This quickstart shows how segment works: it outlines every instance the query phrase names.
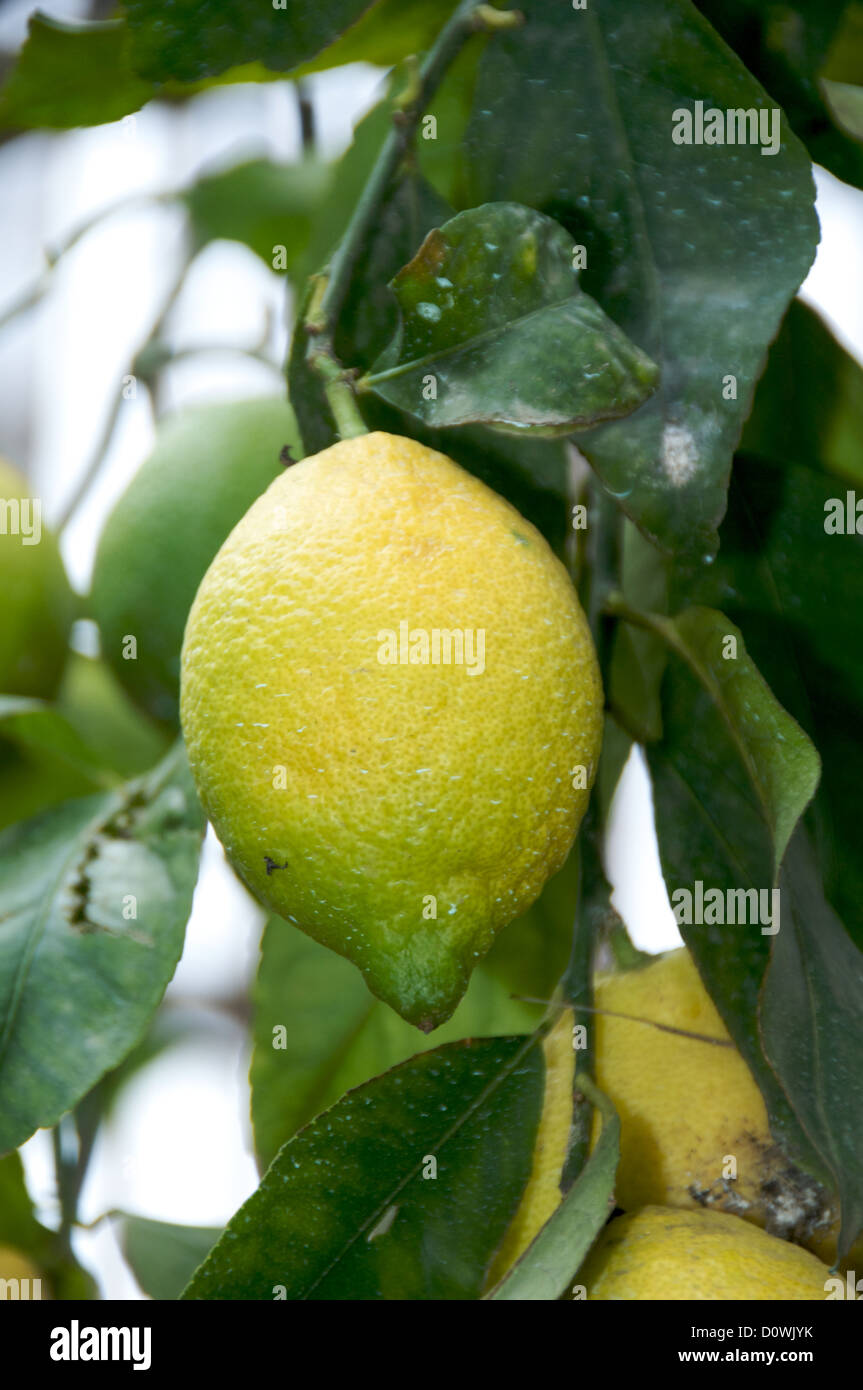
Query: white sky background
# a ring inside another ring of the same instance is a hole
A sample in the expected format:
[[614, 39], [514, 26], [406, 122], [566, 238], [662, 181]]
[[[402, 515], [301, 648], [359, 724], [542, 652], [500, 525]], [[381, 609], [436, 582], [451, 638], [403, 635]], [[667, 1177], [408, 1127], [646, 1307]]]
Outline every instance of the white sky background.
[[[250, 1143], [247, 1038], [241, 1023], [219, 1006], [240, 994], [254, 972], [262, 915], [230, 872], [212, 835], [207, 843], [184, 955], [167, 997], [173, 1011], [191, 1025], [190, 1038], [144, 1070], [129, 1087], [94, 1156], [82, 1203], [85, 1222], [117, 1207], [161, 1220], [214, 1225], [224, 1223], [258, 1183]], [[136, 205], [105, 222], [69, 256], [46, 303], [0, 335], [0, 452], [26, 466], [51, 522], [89, 460], [123, 373], [178, 265], [183, 220], [175, 209]], [[55, 244], [97, 211], [123, 198], [179, 187], [203, 169], [255, 154], [290, 160], [300, 152], [294, 96], [286, 84], [223, 88], [172, 113], [151, 107], [125, 122], [56, 136], [31, 135], [0, 146], [0, 186], [3, 190], [3, 253], [0, 259], [0, 310], [40, 272], [42, 247]], [[199, 258], [169, 325], [173, 345], [202, 342], [252, 346], [270, 318], [269, 352], [281, 362], [288, 337], [283, 282], [243, 248], [222, 242]], [[617, 904], [639, 946], [657, 952], [680, 942], [659, 869], [647, 776], [640, 753], [628, 763], [613, 811], [607, 864]], [[818, 172], [822, 244], [802, 296], [819, 308], [848, 347], [863, 359], [863, 195]], [[151, 447], [152, 425], [144, 392], [125, 405], [102, 477], [64, 536], [64, 554], [73, 584], [84, 591], [103, 519]], [[281, 380], [264, 366], [229, 352], [188, 360], [165, 373], [165, 405], [278, 392]], [[321, 152], [332, 157], [348, 143], [353, 123], [375, 97], [381, 73], [360, 65], [311, 79]], [[76, 1238], [80, 1258], [96, 1274], [107, 1298], [142, 1297], [119, 1254], [109, 1222]], [[25, 1147], [28, 1178], [47, 1221], [54, 1215], [49, 1141], [43, 1132]], [[7, 2], [0, 11], [0, 47], [19, 41], [31, 3]], [[82, 6], [53, 0], [48, 7], [56, 17], [75, 17]]]

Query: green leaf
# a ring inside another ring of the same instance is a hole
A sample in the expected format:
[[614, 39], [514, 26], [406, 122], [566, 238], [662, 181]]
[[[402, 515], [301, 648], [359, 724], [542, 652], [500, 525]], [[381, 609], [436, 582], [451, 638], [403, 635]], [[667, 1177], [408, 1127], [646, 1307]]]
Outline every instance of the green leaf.
[[105, 662], [71, 652], [66, 665], [60, 690], [57, 697], [57, 707], [105, 766], [126, 777], [141, 775], [167, 753], [170, 739], [163, 729], [158, 728], [132, 703]]
[[158, 1004], [179, 958], [195, 882], [204, 822], [185, 761], [178, 750], [150, 774], [115, 793], [74, 801], [3, 833], [0, 846], [0, 1153], [20, 1144], [38, 1127], [52, 1125], [133, 1048]]
[[266, 159], [254, 159], [202, 177], [182, 194], [182, 200], [188, 209], [196, 242], [200, 247], [216, 239], [234, 240], [247, 245], [270, 269], [291, 270], [309, 247], [314, 216], [331, 185], [332, 173], [328, 166], [313, 160], [291, 165], [281, 165]]
[[498, 936], [488, 957], [474, 971], [466, 996], [450, 1019], [428, 1039], [370, 994], [357, 968], [277, 917], [271, 919], [264, 933], [254, 998], [253, 1051], [250, 1077], [256, 1150], [263, 1167], [298, 1129], [340, 1098], [345, 1092], [418, 1053], [460, 1038], [533, 1031], [542, 1016], [544, 1006], [520, 1002], [513, 994], [548, 1000], [566, 965], [575, 901], [575, 859], [545, 887], [539, 901]]
[[89, 746], [62, 712], [56, 707], [45, 701], [23, 697], [0, 695], [0, 736], [22, 748], [63, 764], [82, 776], [87, 784], [84, 790], [94, 790], [115, 784], [118, 778], [106, 769], [100, 754]]
[[135, 74], [130, 62], [129, 41], [125, 24], [115, 20], [84, 24], [67, 24], [36, 11], [28, 21], [28, 37], [0, 95], [0, 128], [48, 128], [61, 129], [112, 122], [140, 108], [153, 95], [152, 85]]
[[[824, 529], [831, 500], [847, 511], [846, 485], [818, 471], [737, 455], [720, 551], [714, 565], [696, 572], [678, 571], [674, 577], [675, 598], [721, 607], [743, 629], [749, 651], [776, 696], [812, 738], [822, 760], [822, 778], [810, 817], [829, 898], [861, 947], [863, 936], [859, 907], [863, 894], [863, 874], [857, 829], [863, 754], [859, 733], [863, 716], [863, 659], [859, 639], [859, 614], [863, 606], [863, 535], [828, 533]], [[794, 379], [794, 391], [806, 391], [806, 371]], [[822, 442], [828, 446], [831, 433], [826, 430]]]
[[825, 901], [812, 851], [801, 829], [795, 837], [782, 872], [783, 925], [775, 940], [764, 984], [761, 1008], [761, 1030], [765, 1052], [809, 1137], [829, 1167], [840, 1197], [842, 1218], [838, 1257], [843, 1258], [863, 1227], [863, 1081], [859, 1062], [863, 1053], [863, 957]]
[[602, 1112], [602, 1128], [599, 1140], [578, 1177], [560, 1204], [523, 1254], [499, 1284], [485, 1298], [494, 1301], [558, 1301], [567, 1289], [607, 1220], [614, 1203], [614, 1186], [620, 1155], [620, 1122], [612, 1105], [595, 1088], [589, 1078], [582, 1074], [576, 1077], [576, 1084]]
[[13, 1152], [0, 1159], [0, 1245], [9, 1245], [26, 1253], [38, 1252], [41, 1248], [47, 1233], [38, 1221], [26, 1185], [22, 1163], [19, 1155]]
[[[724, 110], [767, 108], [767, 96], [686, 0], [619, 0], [613, 5], [560, 11], [541, 0], [524, 0], [525, 26], [495, 37], [482, 58], [470, 134], [473, 202], [513, 199], [556, 218], [587, 251], [583, 286], [661, 369], [661, 388], [634, 415], [579, 436], [578, 445], [630, 517], [664, 549], [703, 555], [715, 551], [731, 459], [766, 349], [812, 260], [818, 233], [809, 158], [783, 120], [781, 149], [764, 157], [758, 145], [717, 146], [674, 143], [675, 112], [700, 102]], [[736, 399], [725, 399], [724, 377], [736, 378]]]
[[823, 81], [822, 86], [825, 96], [826, 103], [837, 124], [857, 141], [863, 142], [863, 86], [832, 81]]
[[45, 1227], [38, 1221], [26, 1184], [24, 1170], [19, 1153], [13, 1152], [0, 1159], [0, 1245], [8, 1245], [27, 1255], [37, 1267], [48, 1289], [45, 1295], [61, 1300], [91, 1299], [97, 1295], [96, 1284], [60, 1240], [57, 1233]]
[[455, 8], [457, 0], [380, 0], [370, 5], [356, 22], [316, 58], [301, 65], [295, 76], [356, 62], [368, 62], [382, 67], [398, 63], [408, 55], [418, 54], [428, 48]]
[[124, 1216], [121, 1225], [122, 1249], [141, 1289], [155, 1300], [177, 1300], [198, 1266], [209, 1252], [221, 1234], [222, 1228], [184, 1226], [156, 1221], [137, 1216]]
[[629, 413], [644, 401], [657, 380], [655, 367], [578, 286], [572, 239], [558, 223], [518, 204], [496, 203], [465, 211], [429, 234], [416, 254], [391, 282], [401, 309], [401, 322], [394, 342], [377, 361], [364, 384], [392, 404], [436, 428], [482, 422], [517, 432], [565, 433]]
[[[774, 888], [788, 842], [818, 783], [819, 756], [802, 730], [778, 703], [746, 652], [741, 633], [722, 612], [694, 607], [671, 619], [628, 612], [629, 619], [662, 637], [671, 653], [662, 689], [663, 739], [648, 746], [661, 863], [674, 908], [686, 905], [678, 890], [694, 895], [700, 881], [704, 891], [754, 890], [769, 893]], [[764, 1096], [774, 1134], [806, 1165], [814, 1162], [777, 1081], [764, 1056], [757, 1028], [759, 995], [769, 958], [771, 936], [762, 932], [763, 923], [679, 922], [681, 933], [692, 952], [706, 986]], [[736, 639], [736, 656], [727, 656], [729, 639]]]
[[[411, 436], [454, 459], [504, 496], [543, 533], [557, 552], [562, 553], [568, 527], [566, 492], [567, 462], [564, 446], [558, 441], [508, 436], [481, 426], [433, 431], [370, 394], [363, 399], [363, 413], [370, 428]], [[336, 349], [343, 363], [352, 367], [368, 367], [389, 341], [397, 326], [397, 304], [387, 283], [410, 257], [428, 230], [446, 219], [450, 212], [425, 181], [408, 172], [398, 183], [380, 213], [374, 231], [355, 268], [348, 297], [336, 334]], [[315, 221], [311, 245], [331, 251], [342, 233], [391, 122], [389, 102], [375, 108], [356, 128], [354, 143], [336, 167], [332, 193]], [[314, 287], [307, 287], [297, 315], [289, 363], [290, 394], [301, 426], [306, 455], [314, 454], [336, 442], [338, 436], [317, 375], [310, 371], [304, 357], [308, 341], [302, 325]]]
[[844, 0], [821, 0], [815, 5], [803, 0], [699, 0], [696, 5], [785, 112], [796, 135], [805, 143], [813, 160], [830, 170], [836, 177], [858, 186], [863, 185], [863, 148], [855, 144], [831, 119], [831, 102], [823, 84], [823, 77], [845, 71], [843, 56], [854, 53], [854, 16], [859, 7]]
[[153, 82], [198, 82], [242, 63], [261, 62], [272, 71], [287, 72], [315, 57], [371, 9], [371, 0], [285, 0], [278, 7], [270, 3], [250, 6], [246, 0], [173, 0], [168, 8], [162, 0], [124, 0], [136, 72]]
[[478, 1298], [486, 1269], [512, 1217], [529, 1175], [544, 1086], [542, 1047], [535, 1039], [502, 1038], [454, 1043], [414, 1058], [348, 1095], [283, 1147], [256, 1191], [235, 1216], [185, 1292], [186, 1299], [447, 1300]]
[[863, 483], [863, 367], [841, 347], [816, 312], [797, 299], [790, 306], [769, 355], [741, 441], [741, 450], [784, 465], [797, 464], [838, 474], [854, 482]]

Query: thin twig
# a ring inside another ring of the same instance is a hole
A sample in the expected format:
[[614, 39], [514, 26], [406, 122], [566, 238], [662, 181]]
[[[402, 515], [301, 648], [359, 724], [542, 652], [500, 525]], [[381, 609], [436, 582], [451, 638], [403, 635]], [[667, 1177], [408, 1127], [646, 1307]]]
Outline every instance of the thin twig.
[[410, 83], [408, 91], [394, 107], [392, 129], [384, 143], [344, 235], [311, 301], [303, 326], [309, 336], [307, 363], [320, 377], [342, 437], [365, 432], [365, 425], [354, 398], [353, 373], [345, 370], [334, 350], [335, 328], [352, 280], [354, 269], [398, 169], [410, 147], [417, 126], [446, 71], [469, 37], [475, 33], [509, 29], [524, 21], [518, 11], [500, 11], [472, 0], [463, 0], [444, 27]]

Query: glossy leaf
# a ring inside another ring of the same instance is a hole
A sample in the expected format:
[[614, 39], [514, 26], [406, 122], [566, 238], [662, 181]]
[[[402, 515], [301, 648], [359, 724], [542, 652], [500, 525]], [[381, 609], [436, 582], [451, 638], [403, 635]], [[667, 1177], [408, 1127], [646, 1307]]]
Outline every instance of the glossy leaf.
[[794, 839], [782, 871], [783, 925], [775, 940], [765, 980], [761, 1010], [761, 1027], [764, 1049], [809, 1136], [829, 1167], [840, 1197], [842, 1222], [838, 1257], [845, 1255], [863, 1227], [863, 1080], [860, 1063], [863, 1052], [863, 1015], [859, 1006], [863, 991], [863, 952], [856, 947], [824, 899], [812, 851], [802, 831]]
[[[746, 652], [741, 633], [722, 612], [694, 607], [671, 619], [643, 615], [637, 622], [663, 639], [671, 653], [662, 688], [663, 739], [648, 746], [660, 857], [673, 908], [687, 902], [674, 894], [687, 889], [694, 905], [699, 881], [704, 892], [757, 889], [768, 918], [776, 901], [771, 896], [788, 842], [818, 783], [818, 755], [802, 730], [778, 703]], [[814, 1162], [780, 1087], [764, 1056], [757, 1029], [759, 994], [769, 959], [772, 921], [719, 922], [679, 921], [680, 930], [695, 959], [710, 994], [765, 1097], [773, 1131], [803, 1163]], [[722, 655], [733, 650], [727, 639], [736, 642], [736, 656]]]
[[844, 54], [853, 48], [854, 11], [857, 7], [846, 0], [820, 0], [816, 5], [804, 0], [784, 0], [780, 6], [772, 0], [695, 0], [697, 6], [747, 67], [784, 110], [797, 136], [806, 144], [813, 160], [830, 170], [836, 177], [859, 186], [863, 183], [863, 148], [847, 137], [839, 122], [832, 121], [832, 105], [821, 78], [840, 69]]
[[565, 433], [629, 413], [642, 403], [656, 384], [657, 370], [588, 296], [579, 291], [572, 240], [557, 222], [518, 204], [496, 203], [465, 211], [428, 234], [413, 259], [391, 282], [402, 314], [395, 342], [379, 358], [364, 384], [389, 402], [435, 428], [484, 422], [516, 432]]
[[29, 18], [27, 40], [0, 94], [0, 128], [46, 128], [61, 129], [112, 122], [140, 108], [153, 94], [152, 85], [132, 71], [128, 35], [124, 23], [114, 20], [80, 25], [61, 22], [38, 11]]
[[143, 1033], [179, 960], [195, 882], [204, 822], [184, 759], [176, 752], [150, 774], [114, 793], [72, 802], [4, 832], [0, 844], [0, 1153], [17, 1146], [39, 1127], [51, 1125], [129, 1052]]
[[454, 1043], [416, 1057], [348, 1095], [283, 1147], [253, 1196], [239, 1210], [185, 1292], [186, 1299], [443, 1300], [478, 1298], [486, 1269], [515, 1210], [529, 1174], [544, 1085], [542, 1049], [533, 1039], [502, 1038]]
[[661, 387], [635, 414], [579, 436], [578, 445], [631, 518], [664, 549], [704, 555], [715, 550], [732, 456], [766, 349], [813, 256], [818, 234], [809, 157], [782, 120], [779, 151], [764, 157], [760, 145], [687, 145], [674, 142], [675, 111], [694, 112], [696, 100], [723, 110], [768, 108], [768, 97], [687, 0], [628, 1], [561, 12], [541, 0], [524, 0], [525, 26], [495, 38], [482, 59], [470, 134], [473, 202], [514, 199], [555, 217], [587, 251], [583, 286], [661, 369]]
[[460, 1038], [530, 1032], [539, 1022], [545, 1006], [525, 1003], [512, 995], [549, 999], [566, 965], [575, 900], [574, 860], [548, 884], [535, 906], [498, 936], [488, 957], [475, 969], [466, 995], [452, 1017], [428, 1039], [370, 994], [360, 973], [352, 965], [280, 919], [272, 917], [264, 933], [254, 999], [254, 1049], [251, 1067], [252, 1117], [257, 1152], [263, 1167], [296, 1131], [354, 1087], [421, 1052]]
[[222, 1227], [201, 1227], [177, 1225], [130, 1215], [123, 1217], [121, 1227], [123, 1252], [141, 1289], [153, 1299], [162, 1300], [178, 1299], [198, 1266], [221, 1235]]

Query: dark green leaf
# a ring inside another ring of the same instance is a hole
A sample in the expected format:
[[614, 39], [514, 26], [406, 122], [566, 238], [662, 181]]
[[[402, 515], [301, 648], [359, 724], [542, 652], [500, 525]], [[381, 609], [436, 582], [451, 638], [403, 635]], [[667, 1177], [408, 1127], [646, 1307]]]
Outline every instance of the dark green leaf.
[[[863, 895], [863, 869], [856, 826], [863, 770], [860, 729], [863, 718], [863, 658], [859, 638], [859, 615], [863, 607], [863, 535], [826, 533], [827, 508], [833, 500], [847, 513], [847, 485], [813, 469], [778, 465], [740, 455], [736, 459], [720, 553], [714, 565], [694, 573], [679, 571], [675, 576], [675, 598], [721, 607], [744, 631], [748, 649], [779, 700], [808, 732], [821, 756], [823, 775], [810, 817], [829, 897], [859, 944], [863, 945], [859, 904]], [[805, 371], [793, 389], [805, 392]], [[828, 446], [831, 433], [826, 430], [821, 443]]]
[[614, 1186], [620, 1155], [620, 1122], [613, 1107], [593, 1086], [589, 1078], [581, 1074], [575, 1081], [602, 1112], [602, 1129], [599, 1140], [578, 1177], [560, 1204], [521, 1257], [487, 1298], [496, 1301], [556, 1301], [564, 1294], [603, 1227], [614, 1204]]
[[332, 171], [322, 163], [311, 161], [290, 165], [281, 165], [265, 159], [255, 159], [202, 177], [182, 194], [182, 198], [189, 210], [196, 242], [201, 246], [219, 238], [238, 241], [248, 246], [271, 269], [291, 271], [309, 246], [313, 219], [331, 185]]
[[184, 758], [175, 752], [152, 773], [117, 792], [72, 802], [3, 833], [0, 845], [0, 1153], [20, 1144], [38, 1127], [51, 1125], [129, 1052], [141, 1036], [179, 960], [195, 881], [204, 821]]
[[457, 1300], [478, 1298], [488, 1265], [513, 1215], [529, 1175], [544, 1086], [542, 1049], [535, 1039], [503, 1038], [454, 1043], [416, 1057], [350, 1094], [284, 1146], [255, 1193], [233, 1218], [214, 1250], [195, 1275], [183, 1297], [191, 1299]]
[[825, 901], [811, 849], [801, 829], [792, 842], [782, 873], [783, 926], [775, 939], [761, 1002], [761, 1033], [766, 1054], [809, 1137], [830, 1168], [841, 1202], [842, 1224], [838, 1254], [841, 1259], [863, 1228], [863, 1077], [860, 1063], [863, 1056], [863, 957]]
[[817, 314], [799, 300], [793, 301], [770, 352], [765, 372], [756, 391], [753, 409], [742, 436], [741, 450], [784, 465], [794, 464], [823, 469], [863, 484], [863, 367], [841, 347]]
[[194, 1272], [220, 1236], [222, 1228], [184, 1226], [150, 1220], [136, 1216], [125, 1216], [122, 1220], [122, 1245], [124, 1253], [142, 1290], [156, 1300], [173, 1300], [179, 1298]]
[[276, 917], [265, 930], [255, 992], [254, 1049], [251, 1068], [252, 1114], [257, 1154], [265, 1167], [294, 1132], [351, 1089], [418, 1053], [461, 1038], [533, 1031], [542, 1016], [544, 1006], [520, 1002], [513, 994], [548, 1000], [566, 965], [575, 901], [574, 860], [545, 887], [539, 902], [498, 936], [488, 957], [475, 969], [466, 995], [453, 1016], [428, 1040], [368, 992], [360, 973], [351, 964]]
[[[757, 1029], [759, 994], [769, 958], [771, 921], [744, 922], [680, 921], [687, 898], [675, 896], [685, 889], [693, 906], [700, 882], [704, 894], [717, 889], [728, 903], [728, 891], [756, 889], [768, 917], [775, 901], [771, 896], [788, 842], [818, 783], [818, 756], [805, 734], [776, 700], [746, 652], [741, 634], [723, 613], [694, 607], [671, 619], [642, 615], [638, 622], [663, 639], [671, 652], [662, 690], [663, 741], [647, 745], [663, 874], [684, 936], [710, 994], [765, 1097], [773, 1131], [802, 1163], [814, 1162], [773, 1073], [765, 1059]], [[725, 657], [729, 639], [736, 640], [736, 655]]]
[[[675, 112], [703, 101], [706, 108], [767, 110], [767, 96], [686, 0], [618, 0], [614, 5], [560, 10], [540, 0], [524, 0], [525, 27], [496, 37], [482, 57], [469, 143], [473, 157], [472, 200], [513, 199], [554, 216], [587, 251], [584, 286], [629, 336], [661, 366], [661, 389], [633, 415], [580, 436], [578, 444], [632, 519], [664, 548], [702, 555], [714, 551], [732, 455], [768, 343], [812, 259], [817, 238], [810, 160], [783, 120], [781, 149], [765, 157], [758, 145], [718, 146], [674, 143]], [[724, 399], [724, 377], [736, 379], [736, 399]]]
[[61, 129], [112, 122], [140, 108], [153, 95], [152, 85], [135, 74], [130, 63], [128, 35], [124, 23], [115, 20], [81, 25], [63, 23], [37, 11], [29, 20], [28, 36], [17, 61], [0, 94], [0, 128], [50, 128]]
[[819, 78], [824, 74], [842, 71], [842, 55], [854, 50], [853, 17], [857, 7], [846, 0], [818, 0], [817, 5], [805, 0], [696, 0], [696, 5], [785, 112], [797, 136], [807, 145], [812, 159], [846, 182], [863, 185], [863, 150], [831, 121], [831, 103]]
[[401, 322], [394, 342], [377, 361], [365, 384], [387, 401], [435, 428], [482, 422], [518, 432], [561, 434], [630, 412], [643, 402], [656, 382], [656, 368], [578, 286], [572, 240], [558, 222], [517, 204], [495, 203], [461, 213], [427, 236], [414, 258], [391, 282], [401, 309]]
[[259, 61], [272, 71], [286, 72], [315, 57], [372, 8], [372, 0], [281, 0], [278, 6], [271, 3], [250, 6], [247, 0], [173, 0], [167, 8], [163, 0], [124, 0], [132, 42], [132, 57], [136, 71], [153, 82], [197, 82], [240, 64]]

